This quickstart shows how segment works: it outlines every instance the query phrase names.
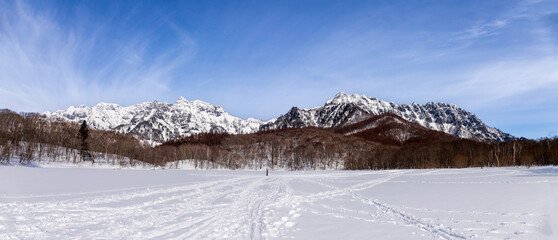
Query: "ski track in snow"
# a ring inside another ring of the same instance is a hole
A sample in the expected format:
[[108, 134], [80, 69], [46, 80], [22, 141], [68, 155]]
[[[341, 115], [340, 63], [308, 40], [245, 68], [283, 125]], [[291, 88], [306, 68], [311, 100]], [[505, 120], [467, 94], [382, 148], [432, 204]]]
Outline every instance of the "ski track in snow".
[[[430, 223], [428, 223], [421, 219], [397, 210], [387, 204], [381, 203], [377, 200], [369, 200], [356, 193], [356, 192], [371, 188], [375, 186], [392, 180], [402, 174], [402, 172], [397, 172], [390, 175], [374, 180], [358, 184], [349, 188], [342, 189], [331, 185], [327, 185], [322, 183], [318, 183], [334, 190], [318, 194], [324, 198], [329, 198], [345, 194], [350, 194], [353, 198], [358, 200], [367, 205], [374, 206], [385, 214], [390, 216], [394, 222], [406, 225], [411, 225], [430, 233], [438, 238], [447, 239], [465, 239], [466, 237], [458, 234], [452, 233], [452, 230], [441, 227], [437, 227]], [[316, 201], [315, 198], [310, 198], [311, 200], [306, 202]]]
[[[516, 211], [464, 209], [447, 209], [424, 206], [410, 200], [403, 205], [389, 200], [385, 193], [385, 186], [394, 187], [410, 184], [417, 186], [445, 184], [451, 186], [465, 184], [476, 186], [518, 184], [522, 186], [533, 184], [546, 184], [555, 190], [558, 174], [544, 179], [516, 176], [525, 173], [519, 170], [491, 169], [486, 174], [478, 174], [479, 169], [460, 172], [453, 170], [398, 170], [369, 172], [365, 171], [349, 172], [338, 171], [312, 172], [271, 172], [270, 178], [253, 172], [233, 171], [221, 171], [219, 176], [194, 182], [163, 184], [141, 187], [124, 187], [113, 190], [53, 194], [36, 196], [16, 195], [0, 195], [0, 239], [137, 239], [262, 239], [307, 238], [326, 239], [335, 237], [326, 235], [321, 236], [305, 235], [309, 223], [303, 220], [314, 216], [343, 225], [346, 221], [363, 228], [382, 227], [402, 229], [391, 238], [419, 239], [530, 239], [543, 237], [553, 233], [548, 219], [555, 216], [556, 212], [531, 212], [520, 209]], [[184, 171], [185, 174], [204, 174], [204, 171]], [[362, 235], [363, 240], [371, 236]]]

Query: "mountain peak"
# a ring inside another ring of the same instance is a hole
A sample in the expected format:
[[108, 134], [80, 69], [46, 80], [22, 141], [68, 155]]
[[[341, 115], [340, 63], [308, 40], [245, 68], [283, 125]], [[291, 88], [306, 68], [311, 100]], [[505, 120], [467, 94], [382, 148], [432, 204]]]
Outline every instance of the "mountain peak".
[[176, 103], [188, 103], [188, 100], [187, 100], [183, 97], [182, 96], [176, 100]]
[[369, 98], [365, 95], [355, 94], [349, 94], [342, 92], [340, 92], [335, 95], [335, 97], [331, 99], [326, 102], [326, 105], [334, 104], [351, 103], [359, 102], [369, 100], [367, 99], [373, 100], [377, 100], [374, 98]]
[[117, 108], [121, 107], [119, 105], [114, 103], [109, 103], [101, 102], [93, 106], [95, 108], [110, 108], [115, 109], [113, 108]]

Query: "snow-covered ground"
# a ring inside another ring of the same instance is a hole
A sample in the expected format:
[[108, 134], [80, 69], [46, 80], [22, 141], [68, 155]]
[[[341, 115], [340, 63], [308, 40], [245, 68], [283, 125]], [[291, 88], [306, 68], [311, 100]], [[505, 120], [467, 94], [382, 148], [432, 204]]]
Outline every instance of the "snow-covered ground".
[[157, 170], [92, 168], [0, 166], [0, 239], [235, 239], [504, 239], [558, 239], [558, 167], [517, 168], [453, 169], [374, 171], [321, 171], [303, 172], [271, 171], [267, 178], [264, 171], [192, 170]]

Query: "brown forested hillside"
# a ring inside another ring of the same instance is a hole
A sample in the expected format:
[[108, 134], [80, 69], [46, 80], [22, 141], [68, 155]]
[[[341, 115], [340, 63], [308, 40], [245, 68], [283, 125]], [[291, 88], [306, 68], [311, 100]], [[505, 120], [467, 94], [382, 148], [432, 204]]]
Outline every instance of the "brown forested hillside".
[[439, 131], [428, 129], [415, 123], [412, 123], [393, 113], [385, 113], [368, 118], [360, 122], [334, 129], [335, 132], [358, 137], [374, 142], [390, 145], [396, 145], [401, 146], [406, 144], [419, 143], [442, 142], [456, 140], [456, 137], [446, 133]]
[[259, 168], [268, 166], [274, 168], [278, 167], [296, 170], [301, 169], [339, 169], [343, 167], [353, 169], [366, 169], [370, 166], [358, 166], [366, 162], [358, 160], [364, 156], [372, 154], [381, 144], [367, 142], [357, 137], [348, 136], [317, 128], [290, 128], [292, 129], [272, 130], [251, 134], [237, 135], [215, 134], [200, 134], [173, 141], [168, 142], [157, 148], [164, 154], [178, 155], [178, 159], [187, 159], [208, 160], [232, 168], [240, 168], [244, 167]]

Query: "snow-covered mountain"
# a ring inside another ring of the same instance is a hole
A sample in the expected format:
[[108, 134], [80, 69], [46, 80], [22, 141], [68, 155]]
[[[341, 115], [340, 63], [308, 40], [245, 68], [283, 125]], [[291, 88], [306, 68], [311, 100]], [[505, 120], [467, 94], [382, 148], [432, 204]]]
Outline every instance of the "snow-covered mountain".
[[476, 139], [486, 141], [507, 141], [512, 140], [513, 136], [487, 126], [473, 114], [452, 104], [436, 103], [401, 105], [368, 97], [364, 95], [339, 93], [323, 106], [310, 109], [301, 109], [294, 107], [287, 113], [275, 119], [264, 122], [260, 120], [251, 118], [246, 120], [229, 115], [223, 108], [200, 100], [188, 101], [181, 97], [173, 104], [157, 102], [147, 102], [126, 107], [108, 103], [100, 103], [92, 107], [82, 105], [77, 107], [72, 106], [64, 110], [59, 110], [53, 113], [49, 112], [43, 113], [48, 117], [59, 118], [78, 123], [83, 120], [87, 121], [90, 126], [98, 129], [111, 130], [138, 135], [154, 144], [199, 132], [225, 132], [233, 134], [251, 133], [260, 130], [279, 129], [293, 127], [305, 127], [312, 126], [325, 128], [346, 126], [384, 113], [393, 113], [411, 122], [416, 123], [429, 129], [441, 131], [462, 138]]
[[429, 129], [440, 131], [462, 138], [475, 139], [485, 141], [509, 141], [514, 137], [495, 128], [489, 127], [473, 114], [452, 104], [431, 102], [424, 105], [415, 103], [409, 104], [399, 104], [383, 101], [378, 99], [356, 94], [350, 95], [343, 93], [339, 93], [332, 99], [328, 100], [324, 106], [308, 109], [301, 109], [294, 107], [288, 112], [271, 122], [263, 124], [259, 130], [279, 129], [293, 127], [306, 127], [311, 126], [328, 128], [333, 127], [340, 127], [359, 122], [368, 118], [374, 115], [379, 115], [385, 113], [393, 113], [411, 122], [416, 123]]
[[222, 107], [198, 100], [188, 101], [181, 97], [173, 104], [157, 102], [147, 102], [126, 107], [108, 103], [100, 103], [92, 107], [88, 107], [83, 105], [76, 107], [72, 106], [64, 110], [59, 110], [53, 113], [49, 112], [43, 113], [48, 117], [59, 118], [75, 122], [86, 120], [90, 126], [97, 129], [110, 130], [115, 130], [124, 133], [130, 133], [138, 135], [144, 139], [154, 143], [159, 143], [182, 136], [203, 132], [225, 132], [235, 134], [250, 133], [258, 130], [263, 121], [251, 118], [246, 120], [232, 116], [226, 112]]

